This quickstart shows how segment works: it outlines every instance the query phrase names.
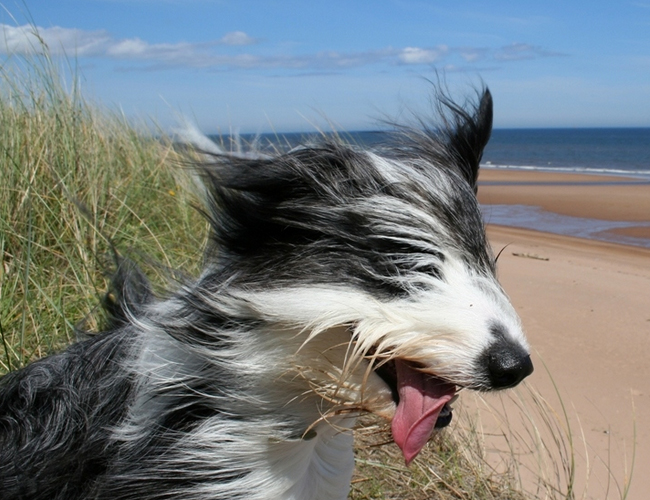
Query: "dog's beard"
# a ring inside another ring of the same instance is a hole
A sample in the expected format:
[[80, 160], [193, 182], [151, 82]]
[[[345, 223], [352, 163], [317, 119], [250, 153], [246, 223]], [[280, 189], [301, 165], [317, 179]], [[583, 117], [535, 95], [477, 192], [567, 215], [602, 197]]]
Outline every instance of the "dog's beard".
[[[320, 417], [324, 420], [337, 414], [370, 412], [391, 421], [391, 430], [394, 441], [400, 447], [407, 465], [418, 455], [436, 429], [448, 425], [452, 416], [449, 404], [456, 394], [456, 386], [441, 379], [420, 371], [417, 365], [396, 356], [394, 350], [382, 354], [373, 348], [364, 354], [359, 348], [359, 343], [350, 339], [345, 346], [344, 342], [320, 352], [318, 358], [322, 361], [316, 365], [297, 367], [300, 374], [309, 384], [312, 391], [329, 404], [329, 410]], [[324, 332], [314, 337], [302, 348], [306, 351], [316, 352], [321, 349], [317, 346], [326, 338], [331, 338], [341, 334], [350, 335], [350, 330], [341, 328], [331, 332]]]

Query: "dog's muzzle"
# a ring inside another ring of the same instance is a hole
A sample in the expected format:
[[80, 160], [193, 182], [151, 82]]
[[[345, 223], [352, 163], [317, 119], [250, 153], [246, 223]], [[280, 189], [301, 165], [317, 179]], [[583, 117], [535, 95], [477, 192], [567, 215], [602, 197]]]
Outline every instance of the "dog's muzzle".
[[523, 347], [516, 343], [505, 338], [501, 337], [487, 348], [479, 360], [479, 364], [480, 370], [484, 373], [489, 384], [482, 389], [488, 390], [507, 389], [515, 386], [532, 373], [534, 368], [529, 354]]

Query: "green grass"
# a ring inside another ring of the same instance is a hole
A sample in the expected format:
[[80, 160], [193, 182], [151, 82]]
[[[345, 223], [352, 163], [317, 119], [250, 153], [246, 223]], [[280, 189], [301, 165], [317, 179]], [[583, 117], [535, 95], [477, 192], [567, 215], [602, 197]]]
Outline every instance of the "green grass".
[[[0, 65], [0, 374], [20, 368], [32, 360], [60, 350], [75, 339], [77, 324], [94, 331], [102, 321], [100, 301], [107, 288], [106, 273], [112, 245], [142, 265], [155, 284], [162, 285], [169, 276], [168, 270], [181, 270], [190, 274], [197, 271], [206, 237], [206, 223], [192, 206], [194, 201], [186, 187], [191, 181], [183, 165], [185, 160], [173, 149], [171, 141], [151, 127], [133, 125], [118, 113], [86, 101], [79, 88], [80, 75], [66, 63], [59, 65], [40, 48], [35, 55], [25, 58], [11, 57]], [[574, 453], [572, 435], [562, 418], [538, 401], [531, 404], [539, 418], [528, 425], [528, 435], [522, 437], [529, 452], [540, 456], [539, 489], [525, 496], [520, 490], [515, 437], [505, 436], [512, 449], [505, 452], [508, 468], [498, 472], [486, 462], [481, 430], [474, 418], [464, 419], [453, 433], [441, 432], [407, 470], [396, 446], [391, 443], [384, 425], [366, 417], [357, 434], [357, 466], [350, 499], [453, 499], [482, 500], [538, 498], [573, 499]], [[540, 427], [550, 430], [543, 439]]]
[[0, 373], [19, 368], [34, 359], [58, 350], [75, 338], [75, 325], [83, 320], [90, 329], [98, 327], [98, 298], [106, 290], [105, 263], [112, 241], [119, 249], [136, 257], [143, 256], [170, 268], [192, 270], [200, 260], [200, 252], [206, 232], [205, 223], [191, 206], [183, 186], [188, 180], [178, 155], [166, 140], [154, 137], [145, 127], [136, 127], [118, 114], [89, 104], [79, 92], [78, 75], [68, 67], [59, 68], [46, 54], [8, 60], [0, 69], [0, 300]]

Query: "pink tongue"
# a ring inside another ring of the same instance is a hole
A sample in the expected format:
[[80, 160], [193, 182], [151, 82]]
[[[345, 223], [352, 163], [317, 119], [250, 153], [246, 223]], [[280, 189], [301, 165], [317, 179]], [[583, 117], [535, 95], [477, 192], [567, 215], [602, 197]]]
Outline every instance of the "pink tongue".
[[400, 400], [392, 424], [392, 432], [394, 440], [401, 449], [407, 465], [412, 461], [415, 456], [419, 453], [431, 436], [437, 419], [444, 405], [453, 398], [456, 389], [454, 385], [422, 373], [414, 369], [405, 362], [396, 359], [397, 385]]

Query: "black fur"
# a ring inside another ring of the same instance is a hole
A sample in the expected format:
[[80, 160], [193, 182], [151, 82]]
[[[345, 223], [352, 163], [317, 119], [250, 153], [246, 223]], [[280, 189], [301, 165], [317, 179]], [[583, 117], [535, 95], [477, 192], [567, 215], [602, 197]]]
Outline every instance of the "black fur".
[[119, 331], [104, 333], [70, 346], [65, 352], [37, 361], [19, 371], [4, 376], [0, 382], [0, 489], [3, 499], [64, 499], [85, 498], [85, 494], [96, 478], [107, 473], [111, 463], [110, 457], [116, 456], [118, 451], [107, 430], [124, 418], [130, 401], [132, 382], [121, 366], [128, 354], [130, 333], [127, 328]]
[[[259, 279], [264, 287], [269, 279], [277, 283], [331, 283], [333, 270], [340, 281], [383, 295], [386, 299], [407, 295], [412, 285], [394, 279], [413, 267], [413, 256], [422, 253], [422, 248], [387, 239], [374, 225], [374, 213], [361, 213], [356, 205], [358, 201], [377, 195], [385, 195], [435, 213], [446, 228], [440, 235], [439, 246], [458, 248], [474, 266], [488, 274], [494, 273], [493, 260], [488, 252], [475, 194], [480, 158], [490, 135], [492, 123], [492, 100], [489, 91], [485, 89], [478, 105], [468, 111], [442, 96], [441, 101], [451, 114], [443, 122], [443, 128], [423, 125], [423, 129], [402, 129], [396, 136], [396, 145], [381, 152], [384, 156], [408, 162], [425, 177], [443, 170], [452, 180], [453, 187], [441, 192], [423, 191], [421, 184], [406, 171], [400, 180], [390, 183], [373, 167], [366, 153], [337, 143], [327, 143], [294, 151], [274, 158], [253, 159], [220, 155], [203, 172], [210, 198], [213, 245], [219, 255], [219, 273], [253, 286]], [[441, 273], [435, 266], [420, 271], [436, 275]], [[403, 225], [419, 225], [417, 220], [405, 220]], [[431, 230], [422, 224], [424, 232]]]

